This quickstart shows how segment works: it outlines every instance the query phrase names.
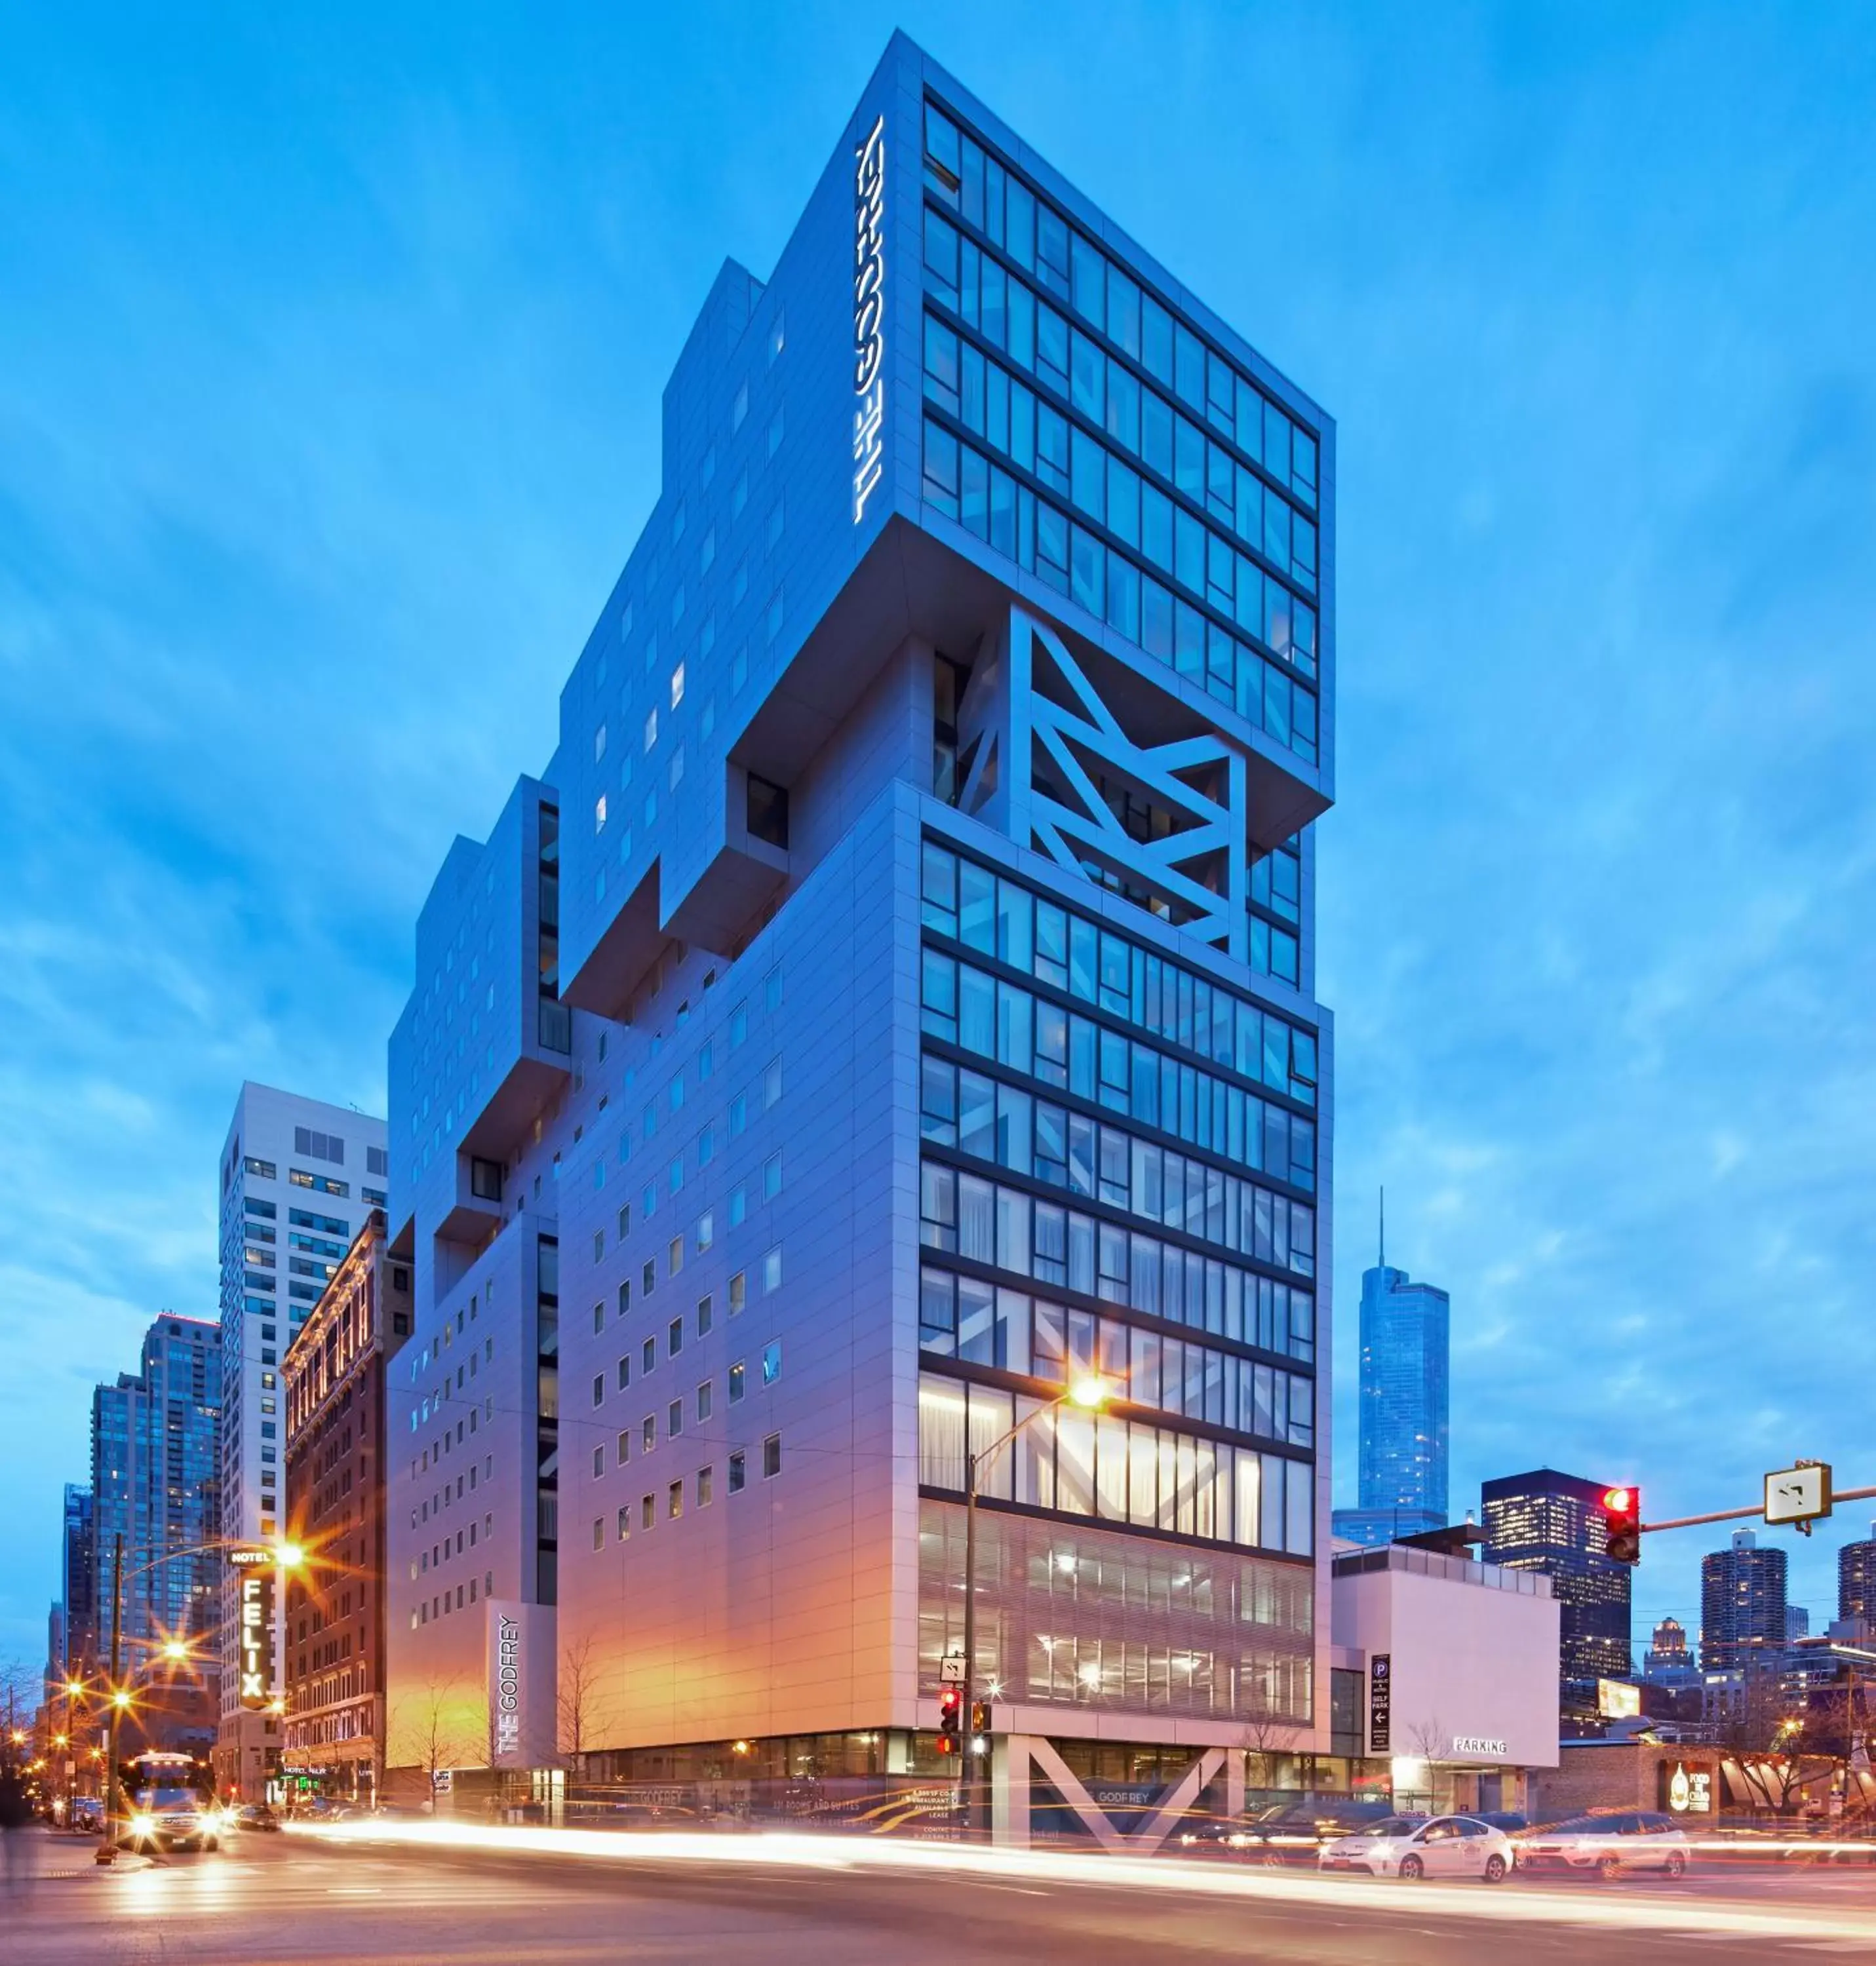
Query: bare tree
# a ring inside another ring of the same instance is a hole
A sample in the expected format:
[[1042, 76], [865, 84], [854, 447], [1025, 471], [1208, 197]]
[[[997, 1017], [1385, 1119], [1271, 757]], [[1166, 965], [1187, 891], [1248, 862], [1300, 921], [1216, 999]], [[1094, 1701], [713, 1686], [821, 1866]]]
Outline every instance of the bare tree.
[[463, 1696], [461, 1680], [453, 1676], [440, 1680], [433, 1676], [421, 1689], [398, 1702], [387, 1726], [387, 1734], [396, 1734], [401, 1764], [420, 1767], [428, 1779], [429, 1807], [434, 1811], [438, 1772], [465, 1762], [473, 1751], [462, 1724]]
[[589, 1633], [563, 1646], [560, 1656], [556, 1686], [559, 1749], [563, 1758], [577, 1757], [585, 1751], [592, 1735], [605, 1726], [610, 1716], [600, 1690], [603, 1674], [594, 1657], [594, 1639]]
[[1250, 1789], [1268, 1789], [1275, 1787], [1275, 1756], [1288, 1747], [1294, 1736], [1294, 1724], [1280, 1716], [1265, 1690], [1260, 1688], [1252, 1697], [1240, 1723], [1239, 1745], [1246, 1758], [1246, 1784]]

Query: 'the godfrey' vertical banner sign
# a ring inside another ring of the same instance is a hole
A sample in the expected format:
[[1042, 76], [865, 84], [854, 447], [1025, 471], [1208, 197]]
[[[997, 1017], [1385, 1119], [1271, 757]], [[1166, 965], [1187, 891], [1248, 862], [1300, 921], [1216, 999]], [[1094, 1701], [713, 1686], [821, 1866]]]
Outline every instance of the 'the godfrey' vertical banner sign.
[[883, 473], [885, 145], [883, 114], [856, 153], [855, 200], [856, 253], [854, 285], [855, 410], [853, 433], [853, 518], [857, 525], [863, 517], [869, 498]]

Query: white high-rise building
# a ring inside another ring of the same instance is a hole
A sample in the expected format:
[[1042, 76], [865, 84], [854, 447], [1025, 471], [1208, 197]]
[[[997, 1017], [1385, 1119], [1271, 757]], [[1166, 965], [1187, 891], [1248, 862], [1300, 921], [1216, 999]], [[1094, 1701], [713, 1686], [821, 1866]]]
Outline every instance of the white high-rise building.
[[[220, 1170], [221, 1535], [230, 1542], [264, 1539], [285, 1532], [285, 1420], [279, 1387], [279, 1362], [372, 1210], [385, 1204], [387, 1163], [385, 1121], [352, 1110], [249, 1082], [243, 1084], [222, 1151]], [[269, 1753], [279, 1746], [279, 1730], [271, 1717], [242, 1711], [237, 1703], [231, 1574], [224, 1568], [222, 1610], [222, 1708], [216, 1756], [218, 1778], [225, 1790], [253, 1800], [263, 1794]]]

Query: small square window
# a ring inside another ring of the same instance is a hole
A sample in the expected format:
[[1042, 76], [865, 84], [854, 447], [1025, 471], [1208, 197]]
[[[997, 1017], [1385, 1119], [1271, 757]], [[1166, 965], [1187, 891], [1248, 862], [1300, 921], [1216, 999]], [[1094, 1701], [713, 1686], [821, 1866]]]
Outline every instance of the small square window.
[[617, 1362], [616, 1382], [619, 1390], [628, 1389], [631, 1381], [631, 1362], [629, 1355], [620, 1356]]
[[745, 1486], [746, 1474], [746, 1455], [740, 1451], [732, 1453], [728, 1458], [728, 1491], [732, 1494], [740, 1492]]
[[671, 1483], [667, 1491], [667, 1514], [669, 1518], [674, 1520], [680, 1518], [683, 1512], [683, 1484], [681, 1479]]
[[[593, 1305], [593, 1328], [595, 1333], [603, 1331], [604, 1316], [604, 1307], [603, 1300]], [[472, 1354], [471, 1364], [472, 1372], [475, 1369], [475, 1360]]]
[[617, 1463], [622, 1466], [629, 1462], [630, 1456], [631, 1433], [629, 1428], [620, 1431], [617, 1436], [615, 1450]]
[[782, 1245], [777, 1244], [766, 1252], [763, 1259], [763, 1284], [765, 1293], [772, 1292], [781, 1286], [783, 1272]]
[[764, 1165], [762, 1181], [764, 1200], [772, 1200], [780, 1192], [782, 1184], [782, 1155], [778, 1152], [768, 1158]]
[[681, 1399], [672, 1400], [669, 1406], [667, 1416], [667, 1438], [675, 1437], [682, 1433], [684, 1423], [684, 1404]]
[[630, 1506], [628, 1503], [618, 1509], [617, 1520], [617, 1537], [620, 1541], [629, 1539], [630, 1531]]
[[762, 1448], [762, 1471], [765, 1479], [778, 1475], [782, 1468], [782, 1445], [780, 1436], [777, 1433], [765, 1438]]
[[647, 1531], [654, 1526], [656, 1518], [655, 1497], [650, 1494], [646, 1494], [641, 1497], [640, 1513], [641, 1528]]
[[739, 1403], [743, 1397], [746, 1387], [746, 1368], [743, 1362], [737, 1362], [730, 1366], [728, 1374], [729, 1397], [731, 1404]]
[[713, 1469], [707, 1465], [698, 1471], [696, 1479], [696, 1504], [700, 1508], [709, 1506], [713, 1498]]
[[712, 1296], [706, 1295], [699, 1299], [696, 1308], [696, 1323], [697, 1334], [700, 1338], [711, 1332], [714, 1321], [714, 1307]]
[[667, 1333], [667, 1355], [674, 1356], [682, 1349], [684, 1335], [683, 1321], [681, 1317], [670, 1320]]
[[668, 1246], [667, 1256], [667, 1275], [674, 1275], [679, 1272], [683, 1266], [685, 1249], [684, 1239], [681, 1236], [672, 1239]]
[[655, 1261], [648, 1260], [643, 1265], [641, 1276], [641, 1287], [643, 1294], [649, 1297], [655, 1288], [656, 1277]]
[[746, 1273], [740, 1271], [732, 1275], [728, 1282], [727, 1294], [730, 1314], [734, 1316], [744, 1310], [746, 1297]]
[[604, 1525], [603, 1518], [594, 1518], [592, 1524], [592, 1546], [595, 1551], [602, 1550], [604, 1539]]
[[656, 1444], [656, 1424], [655, 1415], [647, 1415], [643, 1420], [641, 1427], [641, 1452], [647, 1453], [654, 1450]]
[[685, 665], [680, 662], [672, 671], [669, 684], [671, 707], [674, 711], [681, 705], [685, 695], [686, 676]]
[[631, 1286], [629, 1279], [619, 1285], [617, 1294], [617, 1312], [621, 1317], [630, 1311]]
[[640, 1370], [648, 1374], [656, 1367], [656, 1358], [655, 1337], [648, 1337], [643, 1342]]
[[696, 1417], [700, 1424], [708, 1420], [712, 1416], [714, 1407], [714, 1391], [712, 1381], [706, 1381], [700, 1384], [696, 1389], [695, 1397]]
[[762, 1360], [762, 1378], [765, 1386], [773, 1384], [779, 1377], [782, 1366], [782, 1347], [779, 1341], [772, 1341], [766, 1346]]
[[592, 1404], [596, 1407], [602, 1404], [605, 1388], [604, 1373], [594, 1375], [591, 1389]]
[[605, 1449], [603, 1443], [594, 1447], [591, 1452], [591, 1467], [593, 1476], [598, 1478], [604, 1474], [605, 1463]]

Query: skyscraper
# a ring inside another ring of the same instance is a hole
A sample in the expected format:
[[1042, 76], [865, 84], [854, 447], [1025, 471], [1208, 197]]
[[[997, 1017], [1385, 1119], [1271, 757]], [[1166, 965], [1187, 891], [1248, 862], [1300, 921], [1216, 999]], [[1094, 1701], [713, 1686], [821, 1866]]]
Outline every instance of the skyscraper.
[[[1314, 821], [1330, 804], [1333, 427], [1320, 411], [912, 44], [896, 36], [769, 280], [724, 266], [664, 395], [664, 489], [560, 697], [560, 745], [540, 778], [523, 778], [485, 842], [455, 842], [417, 923], [414, 989], [391, 1042], [392, 1246], [414, 1262], [417, 1330], [392, 1371], [392, 1689], [463, 1687], [443, 1719], [469, 1758], [524, 1769], [553, 1753], [556, 1660], [583, 1656], [581, 1755], [623, 1778], [643, 1765], [911, 1771], [931, 1755], [943, 1660], [963, 1645], [964, 1446], [1024, 1431], [981, 1466], [976, 1671], [1001, 1689], [1001, 1742], [1104, 1729], [1185, 1761], [1256, 1717], [1325, 1745], [1326, 1542], [1316, 1455], [1327, 1350], [1324, 1014], [1313, 1000]], [[1067, 1381], [1100, 1369], [1124, 1395], [1099, 1420], [1055, 1404]]]
[[1358, 1507], [1334, 1512], [1336, 1536], [1372, 1545], [1446, 1526], [1448, 1520], [1449, 1298], [1446, 1292], [1384, 1265], [1384, 1242], [1379, 1264], [1363, 1274], [1361, 1309]]
[[1604, 1554], [1605, 1520], [1600, 1502], [1604, 1485], [1546, 1468], [1482, 1484], [1485, 1562], [1539, 1571], [1552, 1578], [1554, 1594], [1562, 1606], [1560, 1658], [1560, 1716], [1568, 1725], [1594, 1726], [1600, 1722], [1596, 1682], [1600, 1678], [1626, 1678], [1631, 1671], [1631, 1571]]
[[56, 1661], [69, 1670], [90, 1665], [98, 1658], [98, 1621], [93, 1494], [90, 1488], [69, 1484], [65, 1486], [62, 1516], [61, 1600], [63, 1608], [63, 1657]]
[[1704, 1556], [1701, 1568], [1702, 1591], [1701, 1665], [1706, 1671], [1723, 1671], [1743, 1668], [1755, 1655], [1781, 1653], [1787, 1643], [1787, 1556], [1782, 1547], [1759, 1547], [1755, 1531], [1742, 1529], [1733, 1533], [1729, 1548]]
[[[372, 1211], [385, 1201], [386, 1162], [385, 1123], [347, 1109], [248, 1082], [241, 1089], [221, 1154], [220, 1169], [221, 1445], [221, 1536], [230, 1542], [252, 1542], [281, 1534], [285, 1429], [279, 1390], [279, 1362]], [[242, 1710], [238, 1703], [233, 1573], [224, 1566], [221, 1586], [223, 1712], [216, 1753], [217, 1778], [228, 1793], [251, 1798], [262, 1794], [269, 1758], [279, 1751], [280, 1733], [272, 1716]]]
[[1876, 1626], [1876, 1523], [1872, 1524], [1871, 1538], [1841, 1545], [1838, 1558], [1839, 1584], [1837, 1616], [1840, 1621], [1858, 1618]]
[[205, 1694], [214, 1684], [218, 1559], [211, 1549], [217, 1525], [218, 1333], [213, 1322], [163, 1313], [143, 1339], [138, 1371], [95, 1389], [92, 1417], [92, 1600], [97, 1607], [97, 1658], [108, 1662], [115, 1643], [122, 1675], [155, 1665], [161, 1645], [174, 1639], [189, 1645], [198, 1663], [193, 1684]]

